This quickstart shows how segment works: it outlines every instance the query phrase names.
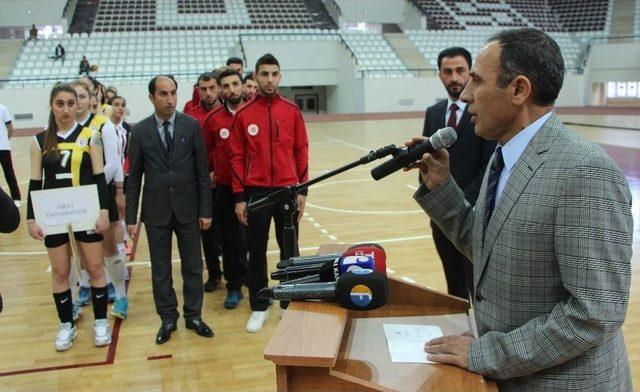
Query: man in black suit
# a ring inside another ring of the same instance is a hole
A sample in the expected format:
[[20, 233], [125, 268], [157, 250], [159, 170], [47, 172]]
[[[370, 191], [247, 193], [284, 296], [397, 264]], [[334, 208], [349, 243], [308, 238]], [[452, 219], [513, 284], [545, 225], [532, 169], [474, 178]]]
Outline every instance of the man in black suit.
[[[458, 139], [448, 150], [450, 157], [452, 177], [464, 192], [467, 200], [473, 205], [477, 198], [487, 164], [495, 148], [495, 142], [489, 142], [476, 135], [464, 102], [460, 101], [460, 95], [470, 79], [469, 71], [472, 64], [471, 55], [466, 49], [459, 47], [454, 47], [443, 50], [439, 55], [438, 60], [439, 76], [447, 92], [448, 98], [437, 103], [427, 109], [422, 136], [431, 136], [439, 129], [445, 127], [451, 127], [456, 130]], [[468, 299], [469, 293], [473, 290], [472, 265], [468, 259], [458, 251], [437, 226], [431, 223], [433, 240], [443, 265], [449, 294]]]
[[151, 259], [153, 292], [156, 309], [162, 321], [156, 340], [157, 344], [165, 343], [175, 330], [178, 317], [177, 300], [173, 287], [171, 257], [172, 232], [176, 233], [180, 256], [183, 281], [184, 303], [183, 310], [187, 328], [195, 330], [199, 336], [212, 337], [214, 332], [201, 320], [203, 293], [200, 230], [205, 230], [211, 225], [212, 207], [208, 161], [200, 127], [196, 119], [176, 112], [177, 82], [170, 76], [156, 76], [149, 82], [149, 98], [155, 108], [155, 113], [138, 123], [131, 132], [128, 150], [130, 169], [127, 185], [126, 218], [128, 232], [134, 238], [136, 230], [138, 205], [143, 173], [145, 177], [142, 205], [141, 219], [145, 224]]

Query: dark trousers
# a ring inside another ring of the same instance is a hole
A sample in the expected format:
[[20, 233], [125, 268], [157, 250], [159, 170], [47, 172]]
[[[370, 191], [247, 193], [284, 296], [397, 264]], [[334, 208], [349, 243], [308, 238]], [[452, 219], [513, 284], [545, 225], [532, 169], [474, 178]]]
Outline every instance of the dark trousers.
[[0, 150], [0, 163], [2, 166], [4, 173], [4, 175], [10, 189], [10, 193], [13, 200], [20, 200], [21, 198], [20, 190], [17, 181], [13, 167], [10, 150]]
[[178, 222], [174, 215], [168, 226], [159, 227], [145, 226], [146, 230], [151, 260], [152, 274], [152, 282], [155, 306], [158, 314], [163, 322], [177, 321], [179, 314], [177, 308], [177, 298], [173, 287], [171, 253], [172, 241], [172, 235], [175, 231], [181, 262], [181, 270], [183, 282], [184, 307], [183, 305], [184, 318], [188, 320], [200, 318], [203, 298], [202, 266], [200, 246], [200, 235], [197, 221], [184, 224]]
[[473, 296], [473, 265], [449, 240], [445, 235], [433, 222], [431, 225], [433, 239], [438, 253], [442, 262], [449, 294], [468, 300], [470, 295]]
[[[285, 220], [281, 205], [275, 205], [261, 208], [255, 211], [249, 211], [248, 215], [249, 225], [247, 229], [247, 237], [249, 253], [248, 283], [250, 298], [250, 303], [252, 311], [265, 311], [269, 305], [269, 299], [259, 299], [257, 294], [260, 290], [268, 285], [267, 268], [267, 256], [266, 256], [271, 220], [273, 218], [275, 225], [276, 236], [280, 251], [280, 259], [284, 259], [284, 244], [283, 231]], [[246, 189], [250, 200], [255, 200], [263, 197], [277, 189], [271, 188], [261, 188], [259, 189]], [[297, 211], [294, 217], [294, 225], [296, 229], [296, 237], [298, 234]]]
[[[209, 280], [218, 281], [222, 278], [223, 273], [220, 267], [220, 262], [219, 258], [221, 245], [220, 225], [217, 225], [214, 218], [213, 223], [209, 229], [201, 231], [202, 245], [204, 252], [205, 263], [207, 268]], [[216, 194], [216, 188], [212, 188], [212, 200], [215, 200]]]
[[243, 276], [247, 275], [242, 273], [247, 267], [247, 254], [243, 228], [236, 216], [235, 211], [235, 203], [234, 196], [230, 187], [222, 185], [217, 185], [213, 206], [213, 218], [214, 224], [218, 226], [222, 241], [223, 269], [224, 277], [226, 281], [226, 287], [228, 291], [238, 291], [241, 289]]

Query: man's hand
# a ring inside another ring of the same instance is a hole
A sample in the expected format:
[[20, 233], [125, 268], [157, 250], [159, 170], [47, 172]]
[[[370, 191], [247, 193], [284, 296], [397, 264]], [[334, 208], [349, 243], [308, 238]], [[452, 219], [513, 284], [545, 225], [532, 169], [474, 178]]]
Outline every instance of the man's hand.
[[247, 203], [245, 202], [237, 202], [235, 206], [235, 211], [237, 218], [239, 222], [246, 226], [248, 226], [248, 220]]
[[211, 188], [215, 188], [216, 187], [215, 174], [213, 171], [210, 171], [209, 175], [210, 177]]
[[445, 336], [433, 339], [425, 343], [424, 349], [428, 354], [428, 360], [441, 363], [445, 363], [455, 365], [464, 369], [468, 369], [467, 362], [467, 353], [470, 345], [475, 338], [464, 333], [463, 335], [459, 335]]
[[199, 226], [200, 230], [208, 230], [211, 226], [212, 222], [212, 218], [199, 218]]
[[306, 204], [306, 202], [307, 196], [305, 195], [298, 194], [297, 197], [298, 211], [297, 222], [299, 223], [303, 215]]
[[137, 228], [137, 224], [132, 224], [134, 225], [127, 225], [127, 231], [129, 235], [130, 238], [133, 239], [135, 238], [137, 233], [136, 234]]
[[[406, 171], [416, 168], [419, 168], [423, 182], [427, 188], [430, 191], [445, 183], [450, 177], [449, 155], [446, 149], [441, 149], [431, 153], [425, 153], [420, 161], [418, 161], [408, 169], [406, 168], [402, 170]], [[405, 142], [405, 146], [409, 147], [428, 139], [424, 137], [414, 137], [412, 140]]]

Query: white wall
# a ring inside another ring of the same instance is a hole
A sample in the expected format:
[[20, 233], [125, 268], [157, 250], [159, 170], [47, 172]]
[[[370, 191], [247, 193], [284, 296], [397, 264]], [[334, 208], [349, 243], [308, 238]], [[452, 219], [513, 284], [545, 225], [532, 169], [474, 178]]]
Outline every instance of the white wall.
[[427, 107], [435, 103], [438, 98], [446, 98], [446, 92], [440, 81], [437, 77], [421, 77], [419, 78], [396, 78], [374, 79], [365, 79], [364, 86], [364, 97], [365, 102], [364, 109], [365, 112], [392, 112], [415, 111], [423, 110]]
[[389, 23], [395, 23], [399, 24], [404, 22], [404, 12], [406, 0], [336, 0], [342, 12], [340, 19], [340, 23], [345, 22]]
[[353, 63], [346, 50], [342, 50], [340, 56], [338, 56], [336, 64], [338, 69], [338, 82], [336, 85], [327, 87], [327, 113], [361, 113], [365, 111], [364, 102], [364, 79], [356, 79]]
[[0, 0], [0, 26], [31, 26], [32, 24], [41, 25], [63, 25], [67, 27], [62, 21], [63, 17], [62, 13], [67, 0]]
[[427, 22], [426, 21], [426, 17], [409, 1], [405, 1], [404, 4], [403, 17], [403, 21], [400, 25], [403, 31], [410, 30], [421, 30], [426, 29]]
[[334, 85], [338, 83], [337, 68], [337, 59], [344, 52], [343, 45], [338, 41], [320, 41], [314, 40], [290, 41], [288, 36], [280, 36], [282, 41], [255, 41], [243, 38], [243, 45], [247, 62], [247, 70], [255, 70], [255, 64], [260, 57], [267, 53], [273, 54], [279, 61], [283, 78], [282, 85], [287, 86]]
[[592, 46], [585, 72], [588, 77], [588, 81], [589, 85], [596, 82], [617, 81], [631, 81], [640, 80], [640, 43], [634, 43], [604, 44], [596, 44]]

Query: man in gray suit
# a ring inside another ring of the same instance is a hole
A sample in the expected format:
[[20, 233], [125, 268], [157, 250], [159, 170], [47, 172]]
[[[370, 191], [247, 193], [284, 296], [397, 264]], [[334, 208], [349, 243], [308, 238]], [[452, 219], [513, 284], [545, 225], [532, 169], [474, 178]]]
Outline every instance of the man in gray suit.
[[177, 82], [170, 76], [159, 76], [153, 78], [149, 84], [149, 98], [155, 109], [155, 113], [138, 123], [132, 130], [128, 149], [130, 168], [127, 186], [126, 221], [129, 234], [134, 238], [137, 224], [138, 205], [143, 173], [145, 177], [142, 199], [141, 221], [145, 223], [151, 259], [153, 292], [156, 309], [163, 322], [155, 338], [157, 344], [164, 344], [175, 330], [178, 317], [176, 293], [173, 288], [171, 256], [172, 232], [176, 233], [181, 262], [181, 269], [183, 280], [184, 303], [183, 310], [187, 328], [195, 330], [198, 335], [211, 338], [214, 332], [200, 319], [203, 295], [200, 241], [200, 230], [205, 230], [211, 225], [212, 207], [208, 161], [200, 127], [195, 119], [175, 111], [177, 96]]
[[483, 181], [475, 207], [465, 201], [464, 194], [450, 175], [447, 150], [426, 154], [418, 164], [424, 183], [413, 197], [450, 239], [474, 264], [474, 307], [479, 336], [448, 336], [431, 340], [424, 345], [429, 359], [458, 366], [497, 380], [501, 391], [569, 391], [630, 391], [632, 387], [628, 359], [621, 329], [628, 305], [631, 273], [632, 231], [631, 196], [627, 181], [618, 166], [596, 145], [569, 131], [551, 110], [563, 83], [564, 65], [559, 47], [550, 37], [536, 29], [505, 30], [492, 37], [477, 58], [470, 81], [462, 95], [480, 137], [499, 142]]

